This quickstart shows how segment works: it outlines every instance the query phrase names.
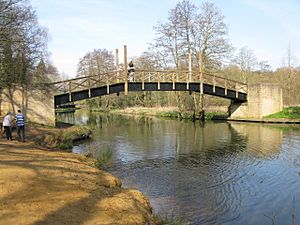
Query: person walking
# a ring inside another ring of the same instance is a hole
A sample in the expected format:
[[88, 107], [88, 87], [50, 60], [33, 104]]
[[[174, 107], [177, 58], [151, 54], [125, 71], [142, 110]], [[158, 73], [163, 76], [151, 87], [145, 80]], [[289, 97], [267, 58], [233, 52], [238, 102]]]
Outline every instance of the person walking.
[[12, 116], [10, 112], [9, 112], [4, 116], [3, 121], [3, 125], [7, 140], [12, 140]]
[[134, 74], [135, 70], [134, 66], [133, 61], [130, 61], [128, 67], [128, 73], [129, 81], [132, 82], [134, 81]]
[[16, 121], [17, 129], [18, 142], [19, 141], [25, 142], [25, 118], [23, 114], [22, 115], [21, 110], [18, 110], [18, 112], [15, 117]]

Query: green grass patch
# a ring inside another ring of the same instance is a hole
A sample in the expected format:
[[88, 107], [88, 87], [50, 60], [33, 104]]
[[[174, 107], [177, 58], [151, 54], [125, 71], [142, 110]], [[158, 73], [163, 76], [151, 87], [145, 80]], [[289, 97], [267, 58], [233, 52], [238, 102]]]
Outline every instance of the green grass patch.
[[206, 112], [205, 115], [205, 120], [221, 119], [223, 119], [228, 118], [228, 114], [219, 112]]
[[174, 118], [178, 118], [180, 115], [181, 114], [177, 111], [171, 111], [167, 112], [157, 112], [155, 116], [160, 117], [165, 117]]
[[112, 161], [112, 153], [113, 155], [112, 149], [108, 148], [106, 149], [99, 150], [96, 152], [95, 159], [96, 159], [96, 163], [95, 164], [97, 168], [105, 169], [108, 165], [109, 166]]
[[300, 119], [300, 107], [287, 107], [289, 108], [285, 108], [281, 111], [277, 113], [266, 116], [263, 118], [277, 118], [294, 119]]

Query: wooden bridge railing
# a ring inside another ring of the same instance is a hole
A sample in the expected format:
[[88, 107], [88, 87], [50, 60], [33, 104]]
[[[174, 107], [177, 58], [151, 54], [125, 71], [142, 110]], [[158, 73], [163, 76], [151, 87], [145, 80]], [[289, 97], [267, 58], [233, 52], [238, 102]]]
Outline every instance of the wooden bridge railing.
[[[174, 84], [174, 88], [176, 82], [193, 83], [199, 83], [203, 89], [203, 84], [208, 84], [213, 86], [213, 90], [216, 87], [221, 87], [225, 89], [225, 93], [229, 89], [237, 92], [247, 93], [247, 84], [224, 78], [213, 74], [205, 73], [201, 73], [198, 71], [181, 71], [165, 70], [161, 71], [145, 70], [135, 70], [133, 77], [129, 77], [130, 82], [158, 82], [156, 83], [165, 82], [170, 82]], [[107, 85], [109, 94], [109, 85], [120, 83], [125, 83], [125, 72], [122, 70], [118, 71], [112, 71], [105, 73], [85, 77], [81, 77], [63, 81], [56, 82], [50, 84], [54, 89], [56, 94], [69, 93], [98, 87]]]

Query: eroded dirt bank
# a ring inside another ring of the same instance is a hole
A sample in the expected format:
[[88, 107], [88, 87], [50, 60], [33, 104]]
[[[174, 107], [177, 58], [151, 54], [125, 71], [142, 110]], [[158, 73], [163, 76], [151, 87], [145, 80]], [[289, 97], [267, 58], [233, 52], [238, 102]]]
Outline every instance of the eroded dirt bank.
[[15, 140], [11, 141], [7, 141], [2, 137], [0, 137], [0, 224], [7, 225], [11, 224], [16, 225], [44, 225], [81, 224], [88, 225], [93, 224], [102, 225], [116, 225], [153, 224], [153, 217], [151, 213], [151, 207], [148, 201], [139, 191], [126, 189], [122, 188], [120, 180], [105, 172], [99, 170], [93, 167], [86, 161], [85, 157], [68, 153], [60, 152], [42, 148], [35, 145], [31, 142], [20, 143]]

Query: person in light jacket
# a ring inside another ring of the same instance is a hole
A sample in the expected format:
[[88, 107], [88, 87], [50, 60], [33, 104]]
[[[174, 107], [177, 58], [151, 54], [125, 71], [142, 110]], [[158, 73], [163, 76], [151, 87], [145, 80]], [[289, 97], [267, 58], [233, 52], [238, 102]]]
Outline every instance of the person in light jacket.
[[12, 116], [10, 112], [9, 112], [4, 116], [3, 121], [3, 125], [7, 140], [12, 140]]

